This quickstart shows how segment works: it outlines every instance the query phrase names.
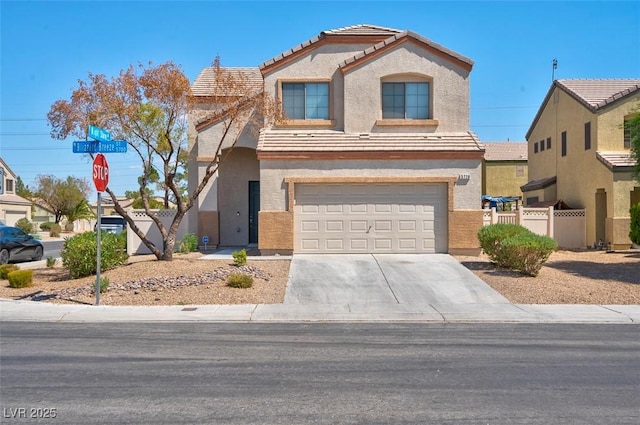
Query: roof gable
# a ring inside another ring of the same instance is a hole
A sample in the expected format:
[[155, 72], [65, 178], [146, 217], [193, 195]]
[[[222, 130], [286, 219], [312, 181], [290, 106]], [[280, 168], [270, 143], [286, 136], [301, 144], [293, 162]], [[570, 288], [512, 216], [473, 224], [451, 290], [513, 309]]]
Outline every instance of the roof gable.
[[[191, 87], [191, 95], [201, 97], [224, 96], [244, 95], [247, 93], [230, 93], [228, 89], [226, 90], [222, 87], [216, 85], [216, 69], [213, 67], [209, 67], [202, 70], [193, 83]], [[257, 92], [263, 90], [263, 79], [259, 69], [255, 67], [224, 67], [220, 69], [229, 74], [234, 79], [247, 86], [246, 89]], [[216, 88], [222, 88], [224, 92], [216, 92]]]
[[562, 90], [593, 113], [597, 112], [601, 109], [614, 103], [634, 93], [640, 92], [640, 79], [565, 79], [554, 81], [546, 95], [525, 137], [528, 140], [532, 131], [556, 88]]
[[295, 46], [288, 50], [260, 64], [259, 68], [263, 75], [271, 71], [304, 54], [309, 50], [328, 42], [337, 43], [369, 44], [373, 45], [397, 34], [403, 33], [401, 30], [367, 24], [357, 25], [322, 31], [320, 34]]
[[404, 31], [376, 44], [362, 52], [342, 62], [338, 67], [345, 72], [360, 64], [373, 58], [380, 54], [408, 41], [414, 42], [427, 50], [456, 64], [469, 72], [474, 64], [474, 61], [424, 37], [416, 33], [409, 31]]

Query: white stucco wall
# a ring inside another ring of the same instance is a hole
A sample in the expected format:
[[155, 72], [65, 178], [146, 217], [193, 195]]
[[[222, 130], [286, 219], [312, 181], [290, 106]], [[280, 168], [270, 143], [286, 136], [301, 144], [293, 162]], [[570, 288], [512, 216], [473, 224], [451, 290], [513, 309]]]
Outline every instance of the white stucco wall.
[[481, 194], [481, 160], [399, 160], [383, 161], [379, 160], [365, 161], [358, 160], [326, 161], [309, 160], [301, 161], [268, 161], [264, 160], [260, 162], [261, 200], [261, 211], [282, 211], [287, 209], [287, 186], [284, 182], [284, 177], [363, 177], [457, 177], [461, 174], [470, 174], [470, 179], [464, 184], [456, 184], [454, 191], [454, 209], [479, 209]]

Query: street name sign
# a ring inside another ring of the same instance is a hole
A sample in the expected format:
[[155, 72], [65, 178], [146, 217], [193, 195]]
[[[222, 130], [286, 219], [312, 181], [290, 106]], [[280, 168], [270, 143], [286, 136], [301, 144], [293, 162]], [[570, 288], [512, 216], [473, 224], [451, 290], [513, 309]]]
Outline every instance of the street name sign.
[[110, 132], [102, 128], [91, 125], [89, 125], [89, 131], [88, 135], [89, 137], [101, 142], [106, 142], [111, 141], [111, 136]]
[[100, 152], [105, 153], [127, 153], [127, 142], [124, 140], [112, 140], [107, 142], [95, 141], [73, 141], [73, 153], [96, 153]]

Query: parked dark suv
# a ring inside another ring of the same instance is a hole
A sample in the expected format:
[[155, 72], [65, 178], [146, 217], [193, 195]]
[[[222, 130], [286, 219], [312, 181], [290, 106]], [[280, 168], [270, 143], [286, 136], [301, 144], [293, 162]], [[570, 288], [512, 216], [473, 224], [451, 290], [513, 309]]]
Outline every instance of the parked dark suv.
[[42, 243], [29, 234], [18, 228], [10, 226], [0, 226], [0, 264], [5, 264], [11, 261], [24, 260], [33, 260], [37, 261], [42, 259], [43, 255], [43, 247]]

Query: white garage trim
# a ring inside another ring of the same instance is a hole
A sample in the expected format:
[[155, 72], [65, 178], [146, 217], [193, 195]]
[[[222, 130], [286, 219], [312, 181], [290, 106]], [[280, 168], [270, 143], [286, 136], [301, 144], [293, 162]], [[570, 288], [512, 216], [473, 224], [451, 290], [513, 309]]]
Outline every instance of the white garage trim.
[[405, 183], [370, 184], [360, 183], [307, 183], [295, 185], [294, 228], [294, 252], [303, 253], [424, 253], [447, 252], [447, 184]]
[[25, 211], [11, 211], [7, 210], [5, 213], [5, 224], [8, 226], [15, 226], [15, 225], [20, 219], [24, 218], [28, 218], [27, 216], [27, 212]]

